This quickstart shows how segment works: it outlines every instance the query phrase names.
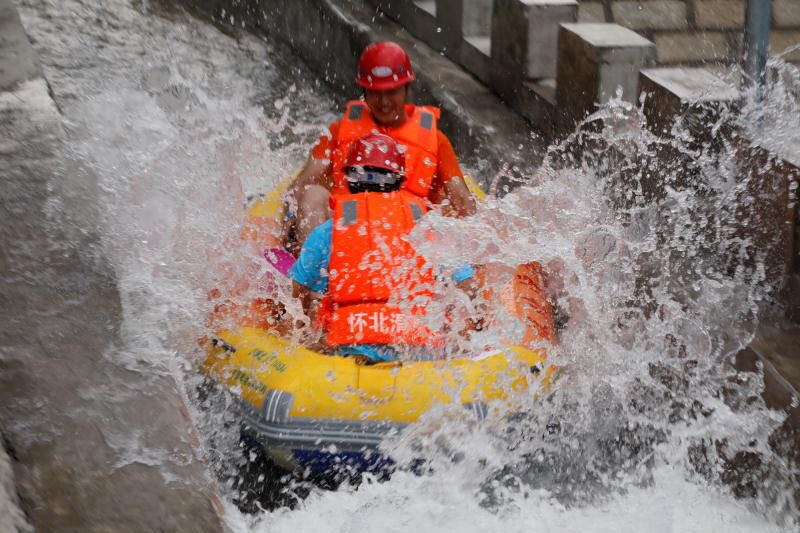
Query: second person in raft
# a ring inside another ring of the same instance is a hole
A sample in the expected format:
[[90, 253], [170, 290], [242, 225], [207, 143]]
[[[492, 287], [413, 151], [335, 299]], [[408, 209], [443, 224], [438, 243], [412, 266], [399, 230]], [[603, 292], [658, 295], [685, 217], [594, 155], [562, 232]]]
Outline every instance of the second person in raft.
[[[326, 343], [341, 355], [365, 356], [373, 361], [395, 360], [402, 354], [414, 358], [431, 358], [431, 350], [441, 346], [436, 335], [420, 322], [432, 294], [434, 273], [408, 240], [408, 235], [427, 210], [426, 201], [400, 187], [404, 181], [405, 158], [392, 138], [381, 134], [371, 134], [357, 140], [351, 147], [343, 166], [347, 191], [333, 196], [333, 217], [312, 230], [290, 272], [296, 297], [301, 298], [305, 312], [324, 331]], [[475, 271], [466, 264], [451, 274], [451, 279], [468, 292], [472, 292], [471, 281]]]
[[403, 147], [406, 160], [406, 176], [401, 188], [426, 203], [438, 204], [446, 199], [455, 216], [468, 216], [476, 211], [475, 201], [465, 182], [453, 149], [448, 139], [437, 127], [439, 109], [428, 106], [417, 106], [407, 103], [410, 84], [416, 79], [408, 55], [398, 44], [390, 42], [378, 42], [367, 46], [359, 60], [356, 81], [363, 90], [363, 100], [350, 101], [341, 120], [329, 126], [329, 130], [313, 149], [308, 160], [287, 192], [285, 199], [288, 206], [283, 228], [283, 245], [297, 254], [297, 245], [305, 242], [311, 230], [330, 217], [330, 196], [348, 192], [344, 168], [346, 156], [356, 139], [374, 132], [388, 135]]

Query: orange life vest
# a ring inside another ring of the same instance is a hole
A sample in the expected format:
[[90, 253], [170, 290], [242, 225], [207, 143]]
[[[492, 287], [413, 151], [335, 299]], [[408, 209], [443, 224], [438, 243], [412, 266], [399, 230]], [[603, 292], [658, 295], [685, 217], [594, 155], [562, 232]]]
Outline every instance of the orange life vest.
[[328, 342], [333, 345], [369, 343], [382, 344], [428, 344], [433, 336], [419, 321], [431, 296], [434, 277], [432, 271], [406, 238], [417, 220], [426, 212], [425, 201], [405, 191], [388, 193], [366, 193], [339, 195], [335, 199], [327, 301], [323, 307], [331, 314], [323, 319], [323, 326], [327, 331]]
[[409, 117], [400, 127], [389, 128], [378, 125], [372, 116], [365, 102], [358, 100], [348, 102], [344, 117], [340, 122], [331, 156], [333, 186], [331, 204], [335, 194], [349, 194], [344, 168], [347, 155], [354, 141], [363, 136], [377, 131], [388, 135], [405, 148], [405, 178], [402, 188], [422, 198], [427, 198], [437, 169], [438, 157], [438, 144], [437, 123], [440, 113], [438, 108], [427, 106], [408, 106]]

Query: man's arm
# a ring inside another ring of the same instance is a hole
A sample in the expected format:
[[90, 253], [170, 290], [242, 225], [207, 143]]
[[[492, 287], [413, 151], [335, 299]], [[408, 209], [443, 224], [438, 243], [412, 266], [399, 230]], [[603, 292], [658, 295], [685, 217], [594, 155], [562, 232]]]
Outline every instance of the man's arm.
[[328, 220], [313, 230], [304, 244], [297, 260], [290, 271], [290, 276], [293, 281], [293, 297], [300, 299], [304, 311], [314, 325], [322, 295], [327, 290], [328, 284], [327, 271], [330, 259], [332, 231], [332, 221]]
[[287, 209], [287, 216], [283, 220], [281, 236], [281, 242], [295, 253], [297, 242], [302, 243], [313, 228], [328, 216], [325, 206], [327, 199], [315, 201], [333, 187], [329, 170], [330, 164], [330, 155], [333, 148], [333, 140], [338, 129], [338, 123], [332, 123], [312, 149], [305, 164], [284, 194], [283, 198]]
[[329, 191], [331, 187], [328, 170], [329, 162], [325, 159], [317, 159], [312, 154], [296, 178], [287, 190], [284, 199], [287, 211], [282, 223], [281, 232], [281, 243], [296, 256], [298, 243], [304, 242], [312, 229], [318, 225], [329, 216], [328, 203]]
[[[464, 279], [455, 279], [457, 287], [467, 295], [474, 308], [474, 312], [472, 316], [466, 316], [467, 330], [480, 331], [485, 328], [489, 320], [488, 313], [489, 309], [487, 304], [481, 294], [481, 288], [474, 274], [474, 269], [472, 269], [473, 275]], [[466, 270], [463, 267], [461, 271]]]
[[439, 132], [438, 139], [439, 143], [438, 152], [437, 177], [432, 185], [430, 199], [435, 203], [439, 203], [446, 198], [449, 202], [450, 210], [457, 217], [465, 217], [474, 214], [477, 210], [475, 199], [465, 182], [455, 153], [449, 140], [443, 133]]
[[300, 198], [301, 193], [309, 186], [314, 185], [322, 185], [329, 189], [331, 188], [330, 177], [327, 171], [330, 164], [329, 160], [325, 159], [317, 159], [312, 153], [299, 173], [297, 177], [288, 188], [285, 196], [285, 200], [292, 210], [296, 211]]
[[334, 139], [338, 131], [339, 123], [335, 122], [326, 129], [312, 149], [306, 162], [297, 177], [286, 191], [285, 200], [292, 210], [296, 210], [302, 192], [310, 185], [321, 185], [330, 190], [331, 184], [328, 170], [330, 163], [330, 156], [334, 146]]
[[475, 199], [462, 176], [454, 176], [443, 183], [444, 196], [448, 199], [456, 217], [466, 217], [474, 214], [478, 211]]

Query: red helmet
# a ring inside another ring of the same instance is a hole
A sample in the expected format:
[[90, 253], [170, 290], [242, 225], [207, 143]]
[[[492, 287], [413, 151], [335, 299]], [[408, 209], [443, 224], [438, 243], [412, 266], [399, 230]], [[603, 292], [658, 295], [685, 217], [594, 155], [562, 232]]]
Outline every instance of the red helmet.
[[405, 171], [405, 157], [395, 140], [386, 134], [372, 133], [357, 139], [353, 144], [348, 153], [345, 164], [345, 169], [348, 170], [354, 167], [368, 167], [386, 170], [393, 174], [402, 175]]
[[415, 78], [408, 55], [401, 46], [393, 42], [384, 41], [370, 44], [363, 52], [359, 61], [356, 81], [362, 88], [374, 90], [387, 90], [396, 88], [412, 82]]

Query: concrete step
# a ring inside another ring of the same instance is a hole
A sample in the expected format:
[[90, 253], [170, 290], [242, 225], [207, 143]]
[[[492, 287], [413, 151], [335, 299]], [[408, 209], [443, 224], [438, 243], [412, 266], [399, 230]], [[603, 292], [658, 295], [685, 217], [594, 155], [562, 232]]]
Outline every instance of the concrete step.
[[411, 34], [420, 39], [436, 50], [441, 52], [446, 46], [446, 40], [436, 16], [437, 11], [435, 0], [400, 1], [394, 0], [370, 0], [371, 4], [381, 11], [390, 18], [402, 24]]
[[540, 126], [543, 134], [550, 136], [556, 135], [558, 128], [555, 101], [555, 80], [531, 80], [523, 81], [517, 104], [518, 112], [531, 122]]
[[484, 36], [475, 36], [465, 37], [464, 40], [477, 51], [488, 57], [491, 56], [491, 37], [488, 35]]
[[422, 0], [420, 1], [415, 1], [414, 4], [421, 10], [426, 12], [435, 18], [437, 13], [435, 0]]
[[488, 36], [474, 36], [472, 37], [465, 37], [462, 44], [460, 54], [460, 62], [463, 67], [478, 78], [482, 82], [488, 85], [490, 83], [491, 69], [491, 38]]
[[533, 91], [542, 98], [552, 105], [555, 105], [556, 95], [556, 78], [546, 78], [544, 79], [537, 80], [530, 82], [526, 82]]

